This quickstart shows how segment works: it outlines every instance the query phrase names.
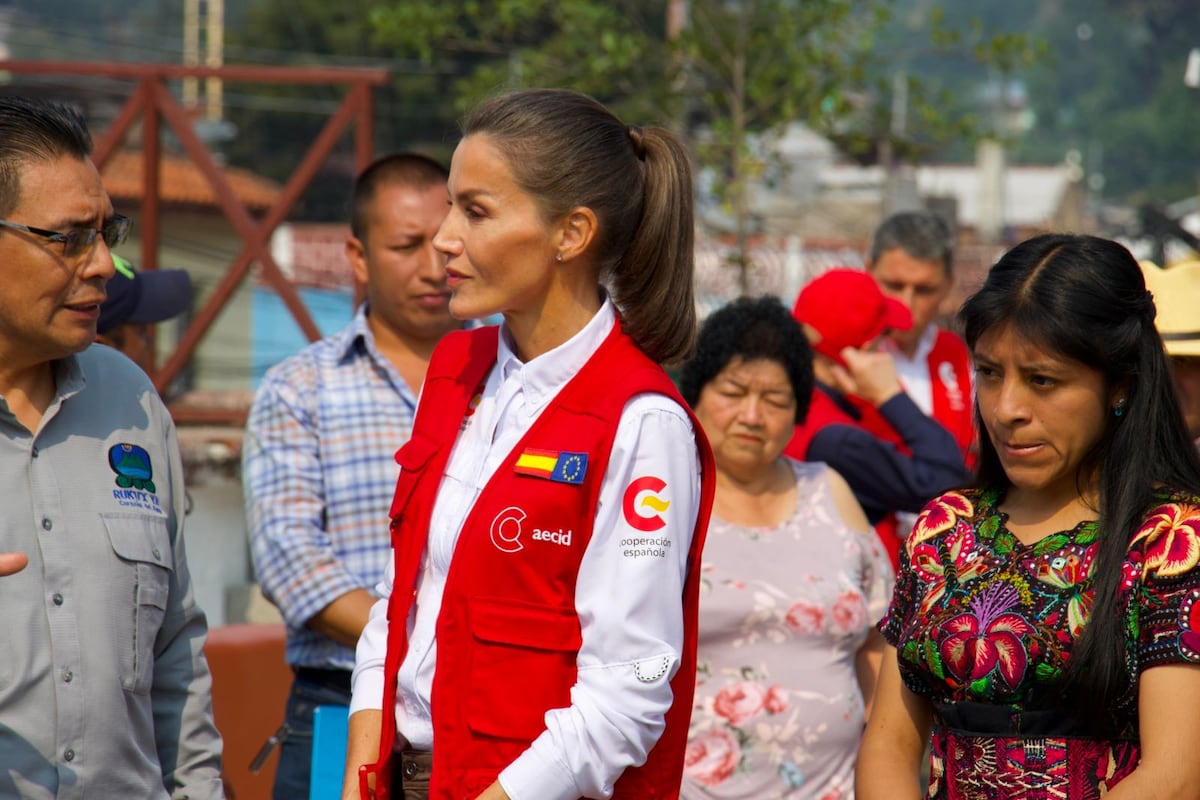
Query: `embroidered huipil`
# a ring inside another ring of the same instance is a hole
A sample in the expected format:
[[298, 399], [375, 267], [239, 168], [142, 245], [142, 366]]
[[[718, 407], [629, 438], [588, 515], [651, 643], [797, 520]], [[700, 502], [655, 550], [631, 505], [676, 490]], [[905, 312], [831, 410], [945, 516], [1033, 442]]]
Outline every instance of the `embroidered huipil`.
[[1026, 546], [1008, 531], [999, 490], [950, 492], [932, 501], [921, 514], [908, 541], [891, 606], [879, 629], [897, 649], [904, 685], [931, 702], [935, 711], [927, 798], [954, 800], [1052, 796], [1072, 800], [1096, 797], [1128, 775], [1138, 764], [1137, 680], [1142, 671], [1159, 665], [1200, 661], [1200, 497], [1172, 491], [1160, 491], [1130, 539], [1120, 600], [1126, 634], [1125, 685], [1104, 731], [1079, 718], [1057, 688], [1078, 637], [1090, 616], [1093, 600], [1093, 563], [1102, 534], [1095, 522], [1085, 522]]
[[[638, 675], [659, 674], [663, 664], [678, 664], [683, 636], [681, 596], [688, 552], [699, 505], [699, 464], [693, 432], [685, 410], [665, 396], [650, 394], [636, 396], [623, 411], [600, 493], [593, 534], [580, 565], [575, 603], [583, 637], [577, 660], [578, 675], [569, 706], [546, 713], [546, 731], [499, 776], [513, 800], [609, 796], [624, 765], [641, 761], [662, 730], [642, 723], [671, 707], [672, 692], [666, 678], [648, 684]], [[417, 749], [433, 748], [430, 703], [436, 653], [434, 634], [450, 562], [461, 527], [482, 489], [531, 425], [610, 334], [616, 317], [609, 301], [573, 339], [526, 364], [516, 358], [503, 331], [499, 341], [497, 362], [488, 376], [479, 401], [455, 443], [434, 506], [405, 659], [400, 667], [396, 714], [399, 732]], [[655, 474], [671, 487], [669, 524], [654, 535], [671, 540], [664, 557], [626, 558], [620, 539], [646, 535], [625, 523], [622, 498], [632, 477]], [[377, 603], [359, 645], [351, 711], [379, 707], [383, 693], [383, 662], [387, 644], [386, 600]], [[380, 593], [390, 595], [395, 571], [390, 564]]]

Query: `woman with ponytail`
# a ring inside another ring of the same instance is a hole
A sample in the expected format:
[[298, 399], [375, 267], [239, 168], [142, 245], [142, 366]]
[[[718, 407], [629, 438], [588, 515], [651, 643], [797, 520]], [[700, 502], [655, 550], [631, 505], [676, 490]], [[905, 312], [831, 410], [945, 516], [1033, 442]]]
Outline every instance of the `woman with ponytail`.
[[433, 243], [446, 259], [451, 314], [466, 320], [502, 314], [502, 325], [447, 335], [429, 365], [411, 439], [396, 455], [400, 473], [390, 518], [394, 555], [359, 646], [353, 686], [344, 797], [548, 800], [581, 798], [672, 798], [678, 795], [694, 686], [699, 560], [714, 490], [712, 457], [698, 425], [659, 364], [685, 358], [694, 340], [692, 183], [688, 157], [678, 138], [662, 128], [627, 126], [588, 96], [561, 90], [525, 90], [492, 98], [468, 116], [450, 168], [448, 215]]
[[[1045, 235], [1025, 241], [1003, 256], [959, 313], [976, 368], [976, 412], [981, 438], [977, 488], [945, 494], [927, 505], [908, 540], [891, 607], [879, 627], [889, 643], [856, 772], [858, 800], [886, 798], [1151, 798], [1200, 797], [1200, 762], [1194, 752], [1200, 733], [1200, 469], [1172, 389], [1168, 360], [1154, 325], [1155, 307], [1134, 257], [1117, 242], [1089, 236]], [[931, 755], [924, 794], [918, 786], [919, 761], [928, 741]]]

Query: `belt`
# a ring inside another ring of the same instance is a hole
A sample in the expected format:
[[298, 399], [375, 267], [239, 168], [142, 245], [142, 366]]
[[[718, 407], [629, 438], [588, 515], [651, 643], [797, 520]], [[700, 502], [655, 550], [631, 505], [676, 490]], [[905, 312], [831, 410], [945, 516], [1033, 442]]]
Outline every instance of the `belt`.
[[1039, 738], [1119, 738], [1112, 729], [1113, 725], [1090, 720], [1066, 708], [1029, 709], [1018, 710], [1008, 706], [970, 702], [934, 703], [935, 714], [942, 727], [960, 735], [976, 737]]
[[348, 696], [351, 692], [351, 671], [346, 669], [324, 668], [298, 666], [292, 668], [296, 678], [338, 691]]

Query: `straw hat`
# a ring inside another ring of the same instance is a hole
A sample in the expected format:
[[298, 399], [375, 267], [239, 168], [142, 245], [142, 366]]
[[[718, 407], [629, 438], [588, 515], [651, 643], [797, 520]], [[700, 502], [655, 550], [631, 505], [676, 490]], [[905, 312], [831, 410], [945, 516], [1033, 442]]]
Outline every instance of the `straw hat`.
[[1152, 294], [1157, 309], [1156, 326], [1165, 344], [1167, 352], [1172, 356], [1200, 357], [1200, 261], [1187, 262], [1163, 269], [1149, 261], [1140, 261], [1147, 288]]

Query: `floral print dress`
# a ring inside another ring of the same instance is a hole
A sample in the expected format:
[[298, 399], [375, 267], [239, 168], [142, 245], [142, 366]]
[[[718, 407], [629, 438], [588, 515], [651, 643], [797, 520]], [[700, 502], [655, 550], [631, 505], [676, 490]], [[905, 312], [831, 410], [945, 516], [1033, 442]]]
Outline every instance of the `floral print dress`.
[[934, 712], [927, 798], [945, 800], [1006, 798], [1080, 800], [1100, 797], [1134, 769], [1138, 764], [1137, 678], [1142, 670], [1159, 665], [1200, 660], [1200, 497], [1169, 491], [1160, 492], [1129, 543], [1120, 598], [1126, 635], [1126, 686], [1104, 731], [1094, 730], [1056, 690], [1075, 642], [1089, 617], [1093, 602], [1092, 567], [1102, 535], [1095, 522], [1084, 522], [1025, 546], [1007, 529], [1000, 490], [950, 492], [934, 500], [923, 510], [909, 538], [889, 611], [880, 626], [885, 639], [896, 647], [905, 686], [932, 702]]
[[697, 686], [681, 796], [685, 800], [733, 799], [845, 800], [853, 797], [853, 768], [863, 726], [864, 708], [854, 661], [874, 622], [884, 613], [891, 590], [891, 566], [875, 533], [847, 529], [833, 501], [825, 464], [792, 462], [799, 495], [793, 516], [775, 528], [746, 528], [712, 518], [703, 555]]

